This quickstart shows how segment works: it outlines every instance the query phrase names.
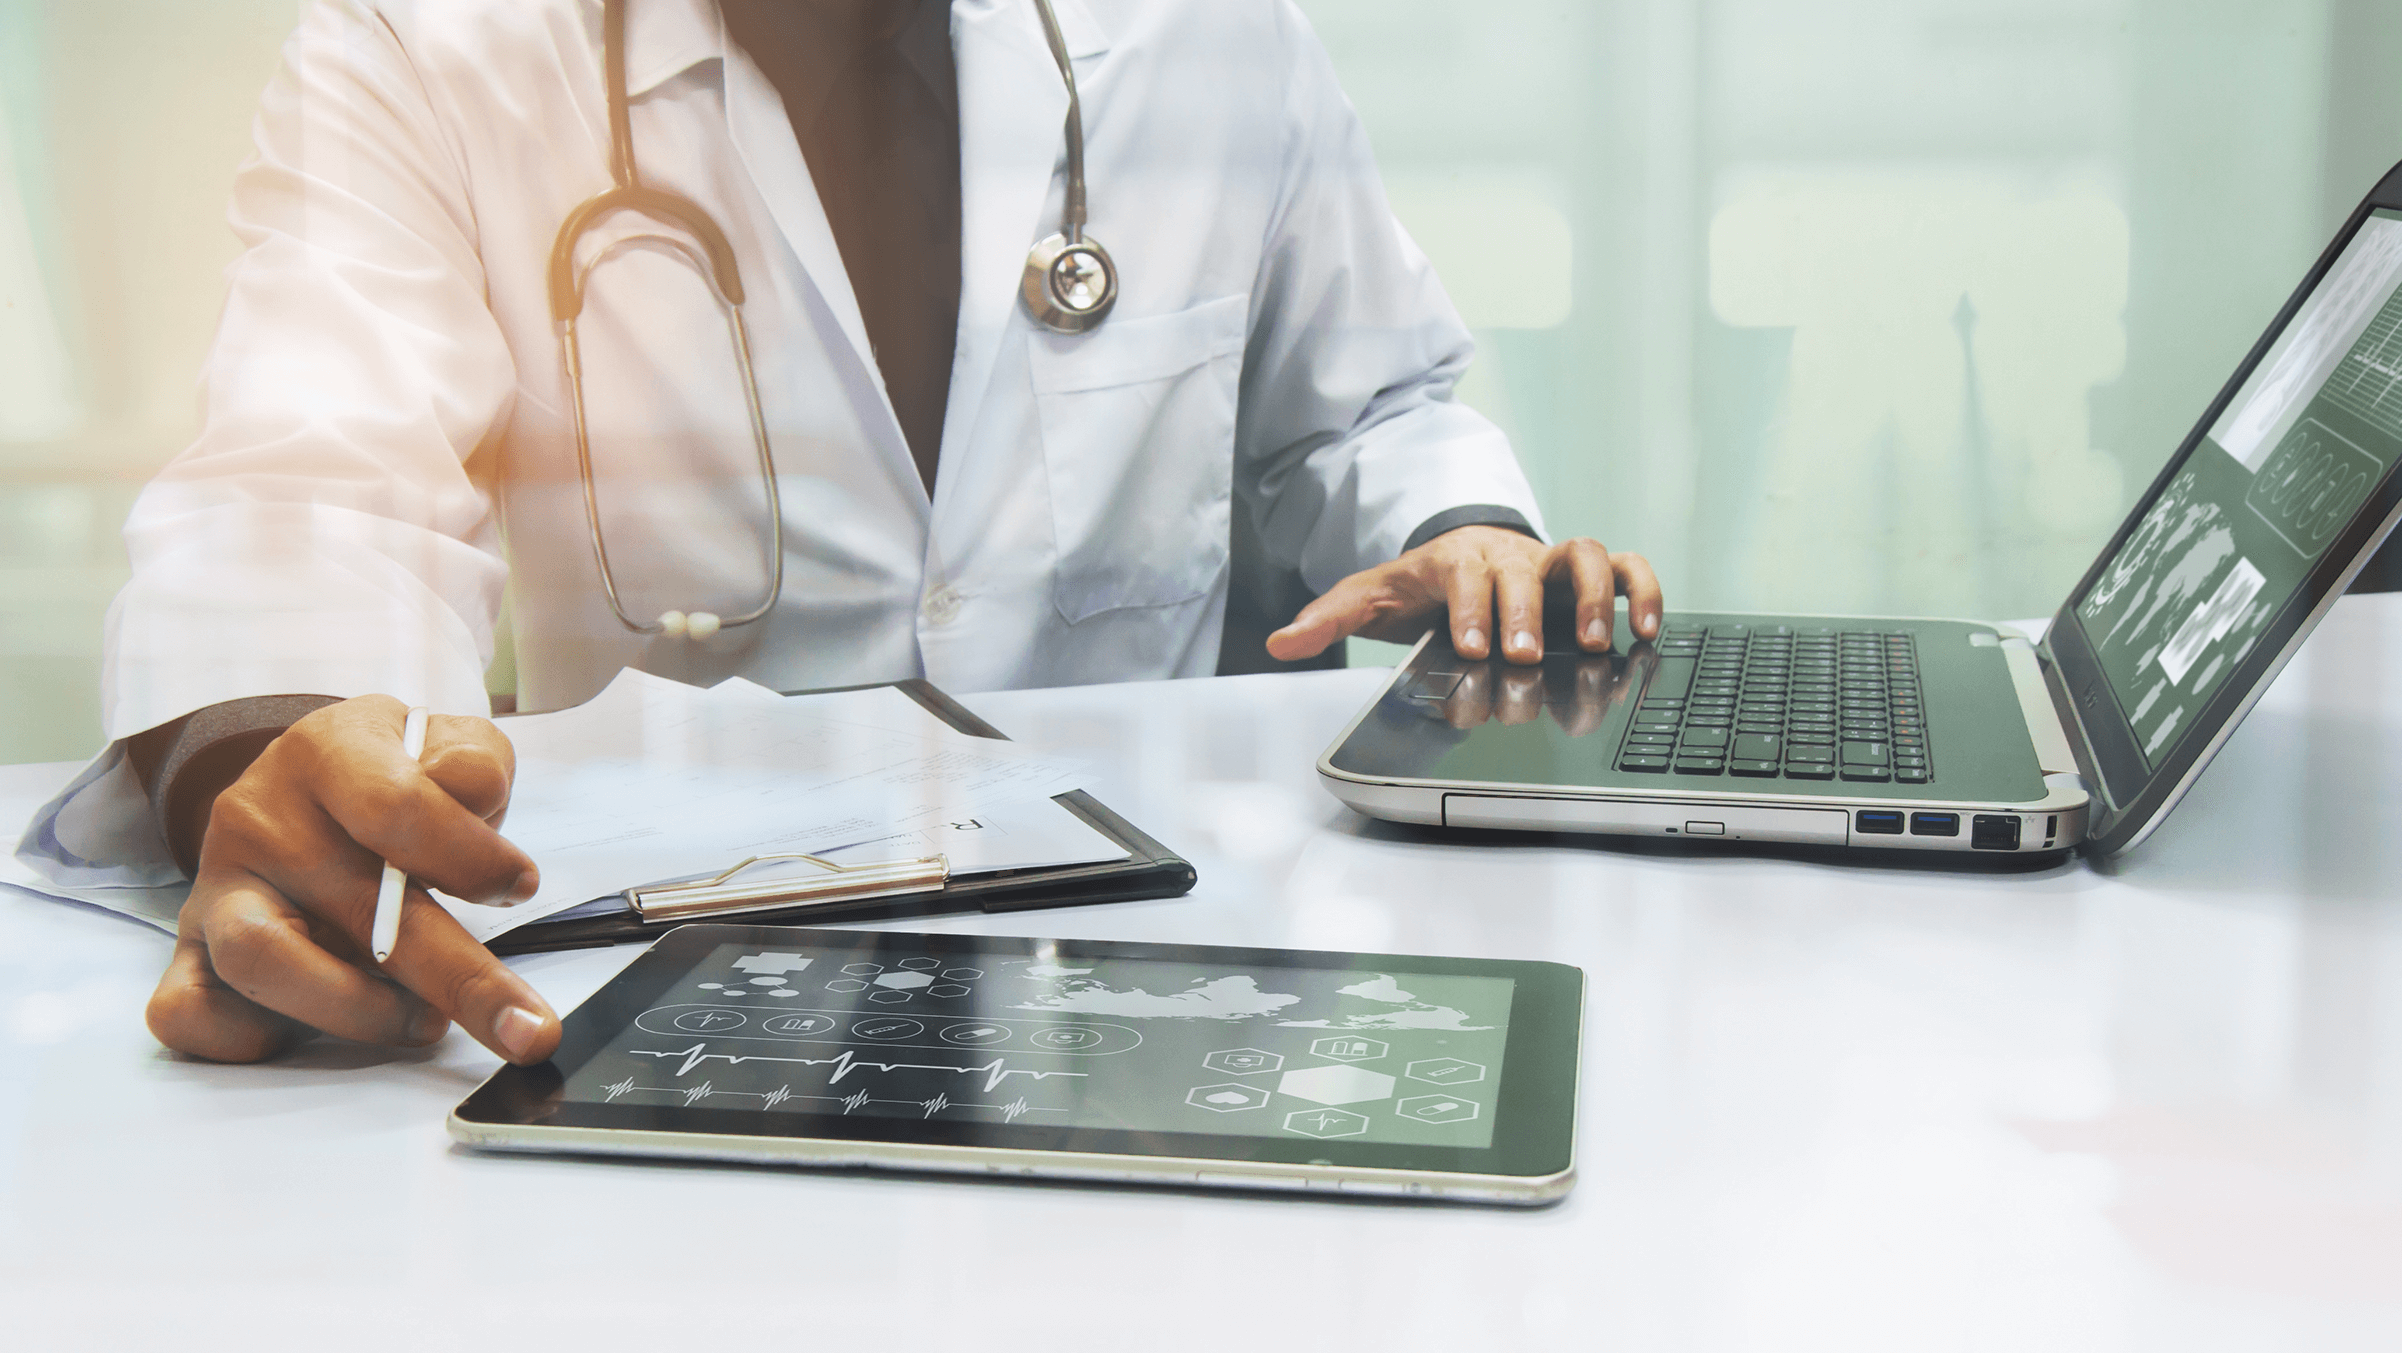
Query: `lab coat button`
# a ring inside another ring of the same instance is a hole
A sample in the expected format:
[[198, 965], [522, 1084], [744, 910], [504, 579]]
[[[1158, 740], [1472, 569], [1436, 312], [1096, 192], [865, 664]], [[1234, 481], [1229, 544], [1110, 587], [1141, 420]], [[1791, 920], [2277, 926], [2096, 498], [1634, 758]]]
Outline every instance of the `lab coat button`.
[[922, 606], [922, 614], [928, 623], [934, 625], [946, 625], [957, 618], [961, 605], [961, 597], [956, 589], [946, 583], [929, 589], [925, 595]]

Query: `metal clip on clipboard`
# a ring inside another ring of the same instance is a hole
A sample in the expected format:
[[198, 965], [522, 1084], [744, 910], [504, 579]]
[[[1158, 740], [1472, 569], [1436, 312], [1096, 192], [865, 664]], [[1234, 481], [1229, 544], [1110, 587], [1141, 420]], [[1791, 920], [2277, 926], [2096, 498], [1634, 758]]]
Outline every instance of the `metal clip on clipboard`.
[[[851, 902], [941, 890], [950, 879], [947, 855], [846, 866], [808, 853], [754, 856], [709, 879], [628, 889], [626, 895], [644, 922], [672, 921], [823, 903]], [[778, 878], [746, 884], [731, 883], [735, 876], [755, 865], [781, 861], [805, 861], [829, 871], [826, 875]]]

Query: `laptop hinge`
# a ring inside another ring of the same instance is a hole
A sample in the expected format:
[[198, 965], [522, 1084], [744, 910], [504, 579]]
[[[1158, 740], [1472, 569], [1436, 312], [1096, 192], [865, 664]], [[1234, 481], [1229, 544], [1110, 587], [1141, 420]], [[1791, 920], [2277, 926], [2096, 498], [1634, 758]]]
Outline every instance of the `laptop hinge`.
[[2021, 635], [2005, 631], [2000, 644], [2042, 773], [2081, 775], [2081, 769], [2054, 707], [2033, 645]]

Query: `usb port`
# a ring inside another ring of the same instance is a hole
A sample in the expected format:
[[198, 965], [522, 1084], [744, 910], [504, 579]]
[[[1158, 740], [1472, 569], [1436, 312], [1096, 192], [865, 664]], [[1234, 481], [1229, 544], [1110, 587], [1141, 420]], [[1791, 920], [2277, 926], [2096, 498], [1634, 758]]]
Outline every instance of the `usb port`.
[[1904, 830], [1904, 815], [1898, 811], [1861, 810], [1856, 813], [1856, 829], [1863, 834], [1902, 834]]
[[1911, 834], [1926, 836], [1957, 837], [1960, 830], [1959, 814], [1943, 812], [1916, 812], [1911, 815]]

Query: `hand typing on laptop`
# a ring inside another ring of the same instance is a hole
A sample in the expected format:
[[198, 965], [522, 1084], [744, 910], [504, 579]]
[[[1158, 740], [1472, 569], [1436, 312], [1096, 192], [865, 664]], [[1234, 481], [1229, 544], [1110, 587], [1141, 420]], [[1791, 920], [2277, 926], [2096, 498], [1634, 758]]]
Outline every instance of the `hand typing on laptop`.
[[1599, 653], [1611, 648], [1617, 596], [1627, 596], [1631, 626], [1642, 639], [1657, 635], [1663, 607], [1660, 585], [1646, 559], [1635, 553], [1612, 553], [1592, 538], [1576, 538], [1554, 546], [1502, 527], [1470, 526], [1448, 531], [1388, 563], [1344, 578], [1267, 639], [1270, 654], [1281, 661], [1305, 660], [1350, 635], [1396, 642], [1413, 642], [1436, 614], [1447, 611], [1452, 646], [1464, 658], [1481, 659], [1498, 654], [1513, 663], [1532, 664], [1542, 660], [1545, 588], [1567, 588], [1574, 593], [1576, 643], [1585, 651]]

